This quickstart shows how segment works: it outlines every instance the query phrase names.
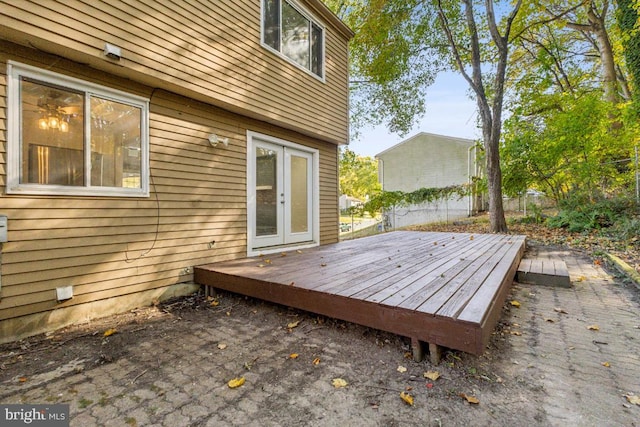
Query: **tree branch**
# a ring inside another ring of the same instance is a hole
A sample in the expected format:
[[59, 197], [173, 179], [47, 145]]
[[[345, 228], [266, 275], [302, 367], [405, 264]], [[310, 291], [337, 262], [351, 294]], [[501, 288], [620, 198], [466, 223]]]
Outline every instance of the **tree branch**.
[[466, 71], [459, 50], [452, 33], [448, 20], [444, 11], [440, 0], [437, 1], [438, 16], [441, 26], [447, 37], [448, 42], [454, 56], [454, 59], [458, 67], [460, 72], [465, 80], [469, 83], [473, 90], [477, 92], [475, 85], [473, 81]]

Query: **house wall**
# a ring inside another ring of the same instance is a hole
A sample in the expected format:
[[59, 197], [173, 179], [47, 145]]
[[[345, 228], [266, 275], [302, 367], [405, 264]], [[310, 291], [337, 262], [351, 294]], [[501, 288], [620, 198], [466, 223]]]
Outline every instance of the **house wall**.
[[[469, 177], [477, 175], [475, 158], [474, 141], [463, 139], [425, 133], [420, 133], [377, 155], [379, 162], [380, 181], [385, 191], [397, 191], [410, 192], [423, 188], [438, 188], [469, 183]], [[417, 224], [432, 222], [443, 222], [468, 216], [473, 207], [469, 197], [453, 196], [449, 199], [406, 207], [398, 207], [387, 213], [392, 227], [397, 228]]]
[[[352, 33], [318, 0], [299, 0], [327, 28], [325, 32], [325, 77], [323, 81], [295, 66], [261, 45], [261, 0], [150, 0], [68, 1], [0, 0], [0, 38], [73, 60], [99, 70], [202, 101], [231, 111], [337, 144], [347, 143], [348, 134], [348, 40]], [[104, 54], [105, 42], [122, 48], [122, 58], [118, 61], [107, 59]]]
[[[335, 144], [262, 121], [241, 115], [174, 93], [105, 73], [75, 62], [4, 41], [0, 42], [0, 213], [9, 217], [9, 243], [0, 244], [0, 342], [17, 338], [78, 321], [125, 310], [195, 289], [176, 284], [192, 282], [192, 266], [247, 256], [246, 134], [248, 129], [318, 149], [320, 168], [320, 244], [338, 241], [338, 152]], [[6, 67], [9, 59], [150, 98], [150, 198], [141, 198], [6, 195], [7, 104]], [[61, 303], [56, 302], [56, 287], [74, 286], [74, 299]], [[210, 147], [207, 138], [211, 132], [230, 139], [229, 146]]]

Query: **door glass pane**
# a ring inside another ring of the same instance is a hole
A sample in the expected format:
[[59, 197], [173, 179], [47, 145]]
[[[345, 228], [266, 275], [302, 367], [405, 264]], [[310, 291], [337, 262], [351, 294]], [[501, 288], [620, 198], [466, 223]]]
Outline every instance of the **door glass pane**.
[[277, 176], [277, 151], [256, 147], [256, 236], [263, 236], [274, 235], [278, 233], [278, 226], [277, 209], [279, 201], [278, 199]]
[[84, 138], [83, 121], [84, 98], [81, 93], [32, 80], [21, 78], [21, 97], [22, 139], [23, 145], [21, 182], [26, 183], [72, 186], [84, 186], [84, 151], [83, 142]]
[[291, 155], [291, 193], [290, 197], [291, 203], [291, 231], [294, 233], [307, 232], [309, 227], [308, 220], [308, 200], [309, 196], [308, 191], [308, 162], [306, 158]]

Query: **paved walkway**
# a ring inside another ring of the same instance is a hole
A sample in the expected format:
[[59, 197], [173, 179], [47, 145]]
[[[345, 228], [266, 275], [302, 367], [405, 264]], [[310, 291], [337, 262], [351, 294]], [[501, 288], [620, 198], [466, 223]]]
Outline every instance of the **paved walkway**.
[[588, 259], [574, 256], [568, 251], [558, 250], [547, 254], [566, 261], [573, 286], [569, 289], [554, 287], [517, 285], [514, 296], [522, 304], [519, 310], [513, 310], [513, 321], [521, 326], [512, 329], [523, 333], [511, 340], [514, 352], [512, 370], [514, 375], [538, 380], [544, 389], [544, 410], [551, 426], [640, 426], [640, 407], [627, 404], [623, 396], [628, 393], [640, 395], [640, 312], [637, 289], [626, 289], [598, 265], [591, 264]]
[[[637, 289], [632, 292], [587, 259], [567, 252], [555, 253], [566, 261], [574, 285], [568, 289], [516, 284], [510, 298], [521, 302], [520, 308], [510, 307], [504, 315], [503, 339], [484, 356], [450, 355], [438, 367], [405, 359], [409, 347], [404, 339], [353, 325], [327, 322], [281, 307], [230, 296], [223, 297], [219, 307], [201, 306], [128, 327], [118, 326], [122, 332], [105, 339], [100, 332], [84, 339], [97, 341], [99, 352], [50, 361], [44, 351], [23, 356], [38, 359], [42, 365], [25, 379], [0, 377], [0, 403], [69, 403], [73, 426], [298, 426], [358, 426], [362, 425], [411, 426], [525, 425], [530, 426], [632, 426], [640, 424], [640, 406], [629, 404], [624, 394], [640, 395], [640, 312]], [[415, 397], [415, 406], [408, 406], [399, 399], [400, 390], [409, 390]], [[227, 381], [242, 374], [247, 383], [238, 389], [228, 389]], [[442, 377], [430, 385], [421, 374], [428, 370], [438, 370]], [[462, 391], [480, 398], [480, 405], [471, 405], [458, 396]], [[333, 378], [344, 378], [350, 385], [338, 390], [330, 384]], [[295, 328], [286, 327], [296, 320], [302, 321]]]

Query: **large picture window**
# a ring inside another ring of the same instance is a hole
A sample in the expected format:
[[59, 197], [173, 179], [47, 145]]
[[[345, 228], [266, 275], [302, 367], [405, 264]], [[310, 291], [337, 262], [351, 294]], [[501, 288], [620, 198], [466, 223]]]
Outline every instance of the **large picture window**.
[[263, 44], [283, 55], [294, 63], [319, 77], [324, 79], [324, 28], [314, 21], [295, 4], [289, 0], [263, 0]]
[[10, 62], [8, 70], [9, 84], [9, 139], [7, 171], [7, 193], [133, 196], [148, 196], [148, 101], [143, 98], [25, 65]]

